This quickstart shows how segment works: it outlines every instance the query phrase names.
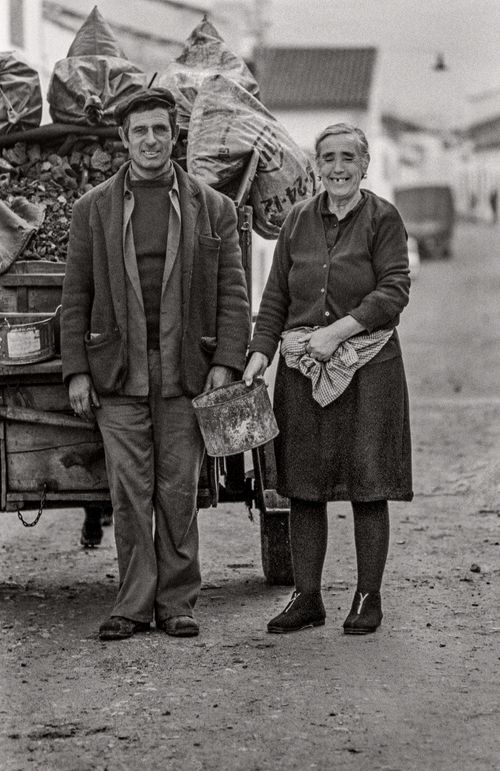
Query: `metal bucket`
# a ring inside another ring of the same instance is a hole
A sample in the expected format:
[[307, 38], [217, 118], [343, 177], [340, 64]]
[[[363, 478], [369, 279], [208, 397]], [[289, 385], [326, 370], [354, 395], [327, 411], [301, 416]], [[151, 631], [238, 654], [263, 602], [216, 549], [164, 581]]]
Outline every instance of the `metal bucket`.
[[38, 313], [25, 314], [21, 313], [7, 313], [0, 317], [0, 364], [15, 365], [29, 364], [44, 361], [53, 357], [56, 353], [56, 346], [60, 309], [60, 305], [53, 315]]
[[264, 379], [258, 379], [249, 387], [242, 381], [237, 381], [225, 386], [218, 387], [195, 398], [192, 401], [208, 455], [215, 457], [229, 456], [253, 449], [275, 438], [279, 432]]

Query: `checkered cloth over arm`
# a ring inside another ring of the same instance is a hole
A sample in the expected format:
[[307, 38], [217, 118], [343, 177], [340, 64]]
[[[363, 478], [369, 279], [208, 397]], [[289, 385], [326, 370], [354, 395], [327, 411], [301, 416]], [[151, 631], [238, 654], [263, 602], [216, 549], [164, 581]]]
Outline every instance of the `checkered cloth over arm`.
[[339, 346], [330, 359], [325, 362], [317, 361], [306, 352], [306, 342], [299, 342], [300, 338], [314, 330], [308, 327], [302, 327], [289, 330], [282, 334], [281, 352], [288, 366], [297, 369], [312, 381], [312, 396], [323, 407], [328, 405], [342, 394], [349, 384], [355, 372], [374, 357], [382, 348], [392, 335], [394, 330], [381, 330], [370, 333], [357, 335], [345, 341]]

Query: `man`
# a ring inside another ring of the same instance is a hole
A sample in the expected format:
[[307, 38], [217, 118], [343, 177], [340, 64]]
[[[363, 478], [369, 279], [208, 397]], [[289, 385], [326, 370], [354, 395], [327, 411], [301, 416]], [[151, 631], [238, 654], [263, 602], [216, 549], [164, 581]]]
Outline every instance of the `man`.
[[153, 617], [157, 627], [172, 636], [195, 636], [200, 631], [192, 613], [200, 590], [196, 493], [204, 447], [190, 399], [202, 392], [228, 383], [243, 370], [249, 334], [249, 306], [238, 238], [236, 211], [230, 199], [190, 176], [170, 159], [178, 133], [175, 100], [166, 88], [140, 90], [117, 106], [115, 113], [121, 138], [131, 158], [113, 177], [85, 194], [74, 206], [63, 291], [61, 334], [63, 374], [75, 414], [97, 420], [103, 439], [114, 518], [119, 570], [119, 590], [110, 618], [101, 625], [99, 635], [102, 640], [123, 639], [148, 628]]

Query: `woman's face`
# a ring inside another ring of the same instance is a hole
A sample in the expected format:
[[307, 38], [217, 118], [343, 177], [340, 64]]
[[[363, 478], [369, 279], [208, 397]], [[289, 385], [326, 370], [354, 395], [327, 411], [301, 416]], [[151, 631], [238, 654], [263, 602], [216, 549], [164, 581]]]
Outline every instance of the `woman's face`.
[[329, 135], [322, 140], [319, 147], [317, 160], [319, 172], [324, 186], [332, 202], [339, 203], [346, 203], [357, 196], [362, 177], [367, 167], [360, 154], [358, 143], [355, 137], [349, 134], [339, 134], [337, 135]]

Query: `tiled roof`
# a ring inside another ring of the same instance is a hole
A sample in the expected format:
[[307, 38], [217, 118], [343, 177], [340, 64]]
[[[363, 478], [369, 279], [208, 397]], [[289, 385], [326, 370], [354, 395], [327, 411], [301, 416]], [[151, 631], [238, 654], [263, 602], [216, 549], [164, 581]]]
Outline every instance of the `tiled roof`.
[[387, 113], [383, 113], [381, 117], [382, 125], [388, 135], [392, 137], [397, 138], [399, 134], [409, 132], [415, 133], [428, 131], [428, 129], [423, 125], [410, 120], [407, 120], [396, 115]]
[[469, 128], [467, 133], [469, 138], [473, 141], [476, 150], [484, 150], [500, 147], [500, 114], [487, 120], [472, 124]]
[[269, 109], [312, 108], [353, 108], [366, 109], [368, 105], [376, 57], [376, 49], [372, 47], [360, 48], [276, 48], [264, 47], [256, 51], [254, 65], [261, 92], [262, 101]]

